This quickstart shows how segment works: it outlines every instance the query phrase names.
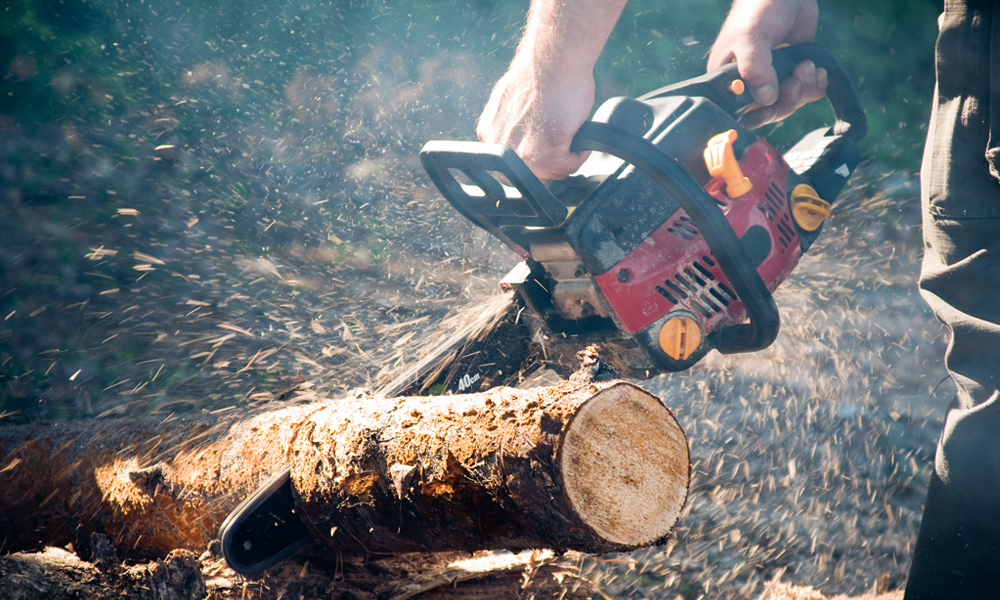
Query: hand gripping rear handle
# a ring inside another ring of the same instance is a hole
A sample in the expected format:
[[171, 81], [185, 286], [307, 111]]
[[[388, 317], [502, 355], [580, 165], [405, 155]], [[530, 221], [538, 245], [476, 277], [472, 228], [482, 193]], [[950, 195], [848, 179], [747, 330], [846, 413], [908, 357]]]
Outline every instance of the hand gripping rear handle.
[[[772, 50], [772, 63], [780, 82], [793, 76], [795, 67], [802, 61], [810, 60], [819, 68], [824, 68], [828, 75], [827, 97], [836, 117], [833, 133], [847, 137], [857, 143], [867, 134], [867, 121], [859, 95], [851, 77], [841, 63], [824, 47], [817, 43], [806, 43]], [[737, 63], [731, 63], [700, 76], [662, 88], [640, 97], [641, 101], [659, 97], [683, 95], [704, 96], [734, 117], [739, 117], [755, 101], [748, 90], [736, 95], [730, 87], [733, 81], [740, 78]]]
[[[443, 195], [463, 216], [499, 238], [525, 259], [529, 254], [519, 241], [508, 235], [524, 227], [553, 227], [563, 223], [569, 211], [529, 169], [513, 150], [502, 145], [465, 141], [429, 141], [421, 150], [420, 159], [430, 178]], [[467, 180], [466, 185], [459, 181], [460, 174]]]
[[858, 143], [867, 133], [867, 121], [860, 97], [852, 79], [843, 66], [826, 48], [816, 43], [808, 43], [776, 49], [772, 53], [772, 63], [778, 75], [779, 81], [792, 77], [796, 66], [804, 60], [810, 60], [819, 68], [824, 68], [828, 75], [828, 83], [827, 96], [837, 119], [833, 134], [845, 136]]
[[711, 198], [676, 161], [646, 139], [623, 131], [607, 124], [592, 121], [583, 124], [573, 140], [572, 151], [598, 150], [618, 157], [640, 169], [674, 197], [699, 229], [745, 309], [750, 322], [719, 329], [711, 334], [711, 345], [724, 354], [759, 350], [767, 347], [776, 339], [780, 324], [780, 316], [773, 298], [726, 218]]

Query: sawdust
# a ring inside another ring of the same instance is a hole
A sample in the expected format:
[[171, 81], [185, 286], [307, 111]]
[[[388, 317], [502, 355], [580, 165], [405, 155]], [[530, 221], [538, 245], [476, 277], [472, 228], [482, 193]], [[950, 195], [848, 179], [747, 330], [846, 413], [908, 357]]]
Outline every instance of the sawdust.
[[783, 583], [778, 580], [773, 580], [766, 585], [764, 592], [760, 595], [759, 600], [902, 600], [903, 595], [902, 591], [898, 591], [886, 593], [868, 593], [850, 597], [845, 595], [827, 596], [812, 587], [799, 586]]
[[775, 295], [783, 319], [777, 343], [766, 351], [729, 357], [713, 354], [688, 372], [658, 378], [643, 384], [668, 404], [685, 427], [692, 449], [693, 473], [691, 497], [673, 545], [592, 561], [590, 573], [602, 590], [612, 598], [755, 598], [779, 572], [782, 582], [831, 596], [898, 590], [904, 585], [941, 422], [953, 390], [941, 363], [946, 335], [917, 294], [916, 283], [920, 255], [919, 218], [913, 181], [900, 187], [855, 189], [842, 200], [819, 243]]

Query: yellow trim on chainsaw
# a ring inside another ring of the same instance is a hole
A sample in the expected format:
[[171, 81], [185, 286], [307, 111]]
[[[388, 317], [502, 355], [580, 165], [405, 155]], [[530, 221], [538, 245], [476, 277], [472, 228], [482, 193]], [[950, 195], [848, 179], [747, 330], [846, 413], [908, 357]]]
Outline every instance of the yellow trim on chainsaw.
[[663, 352], [675, 360], [682, 361], [690, 357], [700, 347], [702, 335], [701, 328], [697, 321], [687, 316], [676, 316], [666, 321], [661, 328], [658, 337], [659, 344]]
[[790, 199], [793, 217], [798, 225], [804, 230], [810, 232], [817, 230], [820, 226], [831, 214], [831, 204], [820, 197], [814, 188], [806, 184], [799, 184], [793, 190]]

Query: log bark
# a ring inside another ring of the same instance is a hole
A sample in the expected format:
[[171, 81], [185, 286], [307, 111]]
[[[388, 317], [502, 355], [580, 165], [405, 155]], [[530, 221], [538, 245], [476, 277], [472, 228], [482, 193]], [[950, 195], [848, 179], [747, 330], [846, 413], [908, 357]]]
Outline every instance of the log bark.
[[0, 428], [0, 551], [8, 552], [71, 544], [85, 557], [89, 557], [92, 534], [105, 534], [122, 558], [160, 559], [176, 548], [201, 552], [215, 539], [219, 525], [242, 498], [251, 493], [267, 476], [284, 468], [287, 447], [297, 425], [314, 407], [295, 406], [240, 420], [230, 415], [199, 414], [161, 419], [76, 421]]
[[212, 543], [225, 516], [263, 480], [291, 464], [292, 489], [308, 527], [322, 544], [345, 553], [396, 553], [410, 551], [546, 548], [600, 552], [652, 545], [670, 536], [686, 499], [689, 479], [689, 455], [683, 432], [667, 408], [641, 388], [616, 380], [601, 382], [576, 377], [557, 386], [527, 390], [500, 388], [477, 394], [419, 398], [356, 398], [282, 408], [247, 418], [204, 414], [157, 420], [84, 422], [0, 428], [0, 539], [4, 552], [71, 543], [86, 554], [94, 533], [107, 536], [122, 558], [161, 558], [177, 548], [200, 552]]

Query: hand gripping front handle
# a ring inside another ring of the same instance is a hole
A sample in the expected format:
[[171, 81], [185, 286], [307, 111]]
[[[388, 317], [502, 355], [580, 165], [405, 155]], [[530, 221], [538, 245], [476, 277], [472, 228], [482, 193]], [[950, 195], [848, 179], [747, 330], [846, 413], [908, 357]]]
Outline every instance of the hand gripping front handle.
[[769, 290], [750, 260], [742, 243], [717, 205], [677, 162], [649, 141], [639, 136], [624, 132], [608, 124], [591, 121], [583, 124], [573, 140], [572, 151], [596, 150], [613, 155], [635, 166], [661, 186], [677, 200], [701, 233], [744, 307], [749, 322], [720, 329], [711, 334], [711, 346], [723, 353], [735, 353], [759, 350], [767, 347], [776, 339], [780, 324], [778, 309]]

